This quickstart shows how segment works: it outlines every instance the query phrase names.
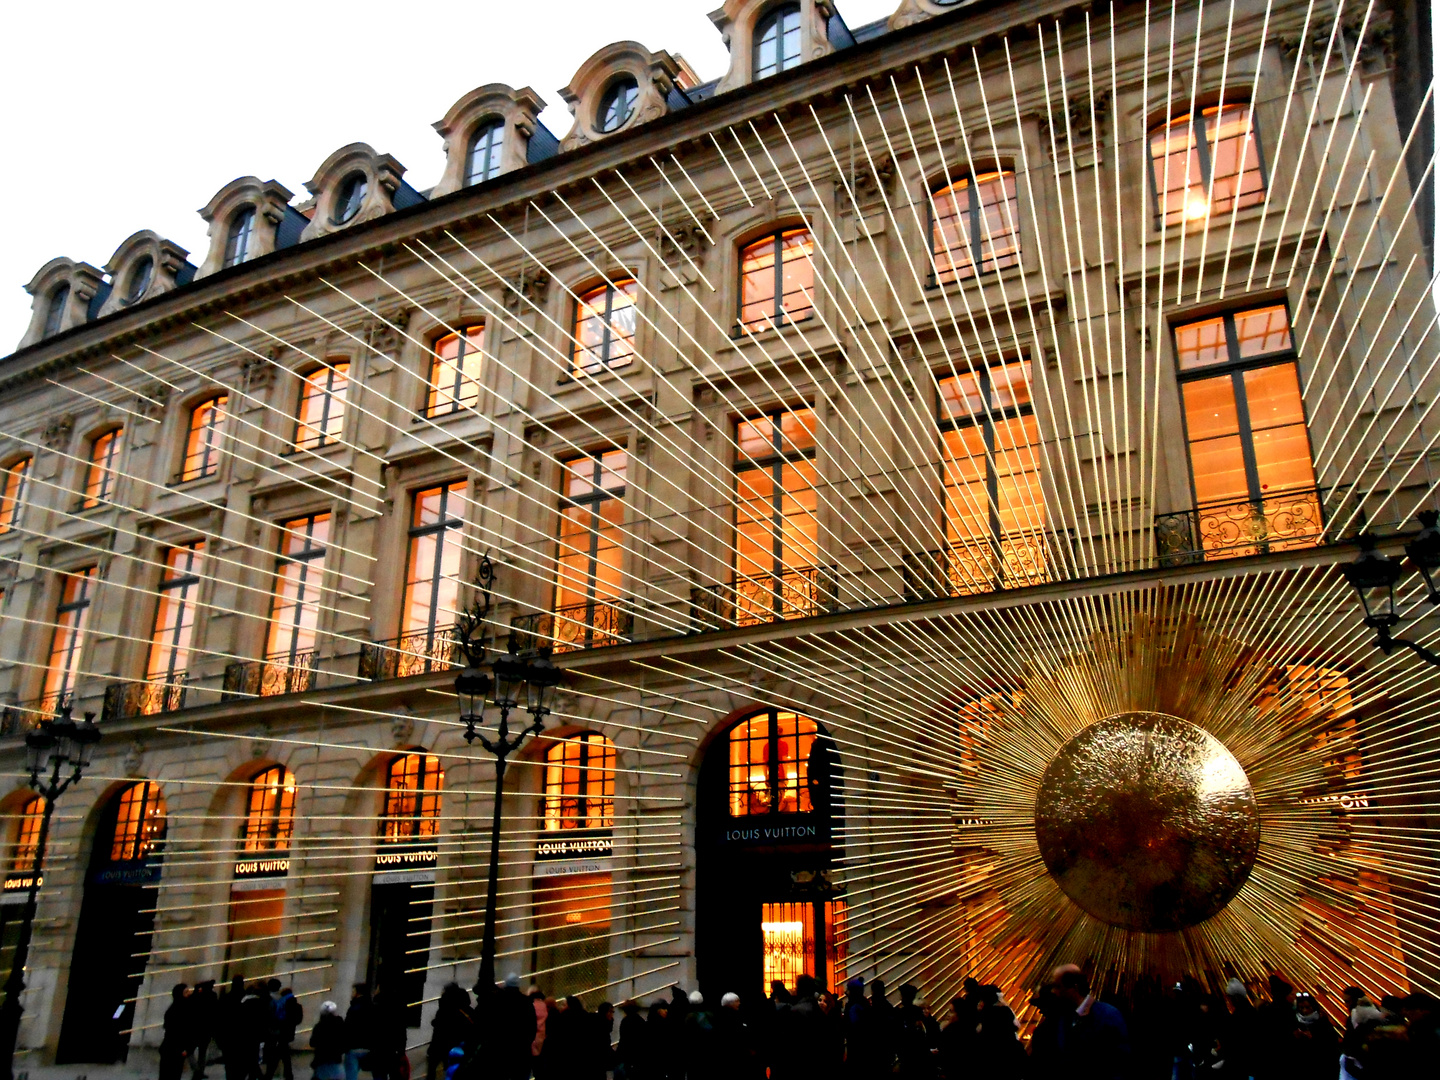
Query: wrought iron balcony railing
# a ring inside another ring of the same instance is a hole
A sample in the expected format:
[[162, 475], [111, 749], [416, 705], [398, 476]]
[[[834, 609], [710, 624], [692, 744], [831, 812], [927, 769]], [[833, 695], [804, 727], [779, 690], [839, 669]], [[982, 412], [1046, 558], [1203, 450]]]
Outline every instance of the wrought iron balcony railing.
[[101, 720], [122, 719], [145, 715], [155, 715], [178, 711], [185, 708], [187, 686], [185, 673], [178, 673], [170, 682], [160, 681], [134, 682], [113, 682], [106, 687]]
[[68, 691], [60, 694], [46, 695], [38, 699], [16, 702], [7, 702], [0, 706], [0, 737], [22, 735], [44, 719], [56, 717], [65, 705], [73, 703], [73, 694]]
[[632, 640], [634, 632], [634, 613], [630, 605], [621, 601], [596, 601], [558, 608], [551, 612], [539, 612], [517, 616], [511, 619], [512, 639], [518, 652], [537, 650], [552, 652], [565, 652], [621, 644]]
[[728, 627], [755, 625], [814, 616], [839, 610], [837, 573], [835, 567], [811, 567], [790, 568], [780, 573], [735, 576], [730, 584], [715, 584], [691, 588], [691, 620], [693, 633]]
[[1301, 548], [1312, 547], [1325, 542], [1326, 523], [1322, 490], [1306, 488], [1252, 499], [1210, 504], [1184, 511], [1156, 516], [1155, 523], [1156, 552], [1160, 565], [1166, 567]]
[[234, 662], [226, 666], [222, 692], [226, 699], [275, 696], [305, 692], [314, 688], [316, 672], [313, 652], [296, 653], [290, 662], [275, 660]]
[[1061, 576], [1066, 557], [1074, 561], [1074, 539], [1070, 530], [1044, 531], [1018, 531], [966, 542], [948, 542], [942, 548], [906, 555], [903, 561], [902, 572], [906, 600], [913, 600], [975, 594], [1045, 583]]
[[418, 631], [363, 645], [360, 652], [358, 673], [360, 678], [377, 681], [400, 678], [450, 669], [459, 661], [458, 643], [452, 627], [442, 627], [427, 631]]

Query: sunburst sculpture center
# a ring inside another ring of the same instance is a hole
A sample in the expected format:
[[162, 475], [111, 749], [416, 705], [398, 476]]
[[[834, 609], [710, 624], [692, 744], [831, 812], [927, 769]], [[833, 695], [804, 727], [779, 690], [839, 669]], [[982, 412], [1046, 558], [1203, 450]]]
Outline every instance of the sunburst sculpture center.
[[1201, 922], [1223, 909], [1247, 880], [1259, 849], [1260, 817], [1250, 781], [1237, 760], [1220, 741], [1193, 723], [1157, 712], [1127, 712], [1105, 718], [1080, 732], [1061, 748], [1044, 772], [1036, 799], [1035, 824], [1040, 853], [1059, 887], [1088, 914], [1117, 927], [1146, 932], [1175, 931]]

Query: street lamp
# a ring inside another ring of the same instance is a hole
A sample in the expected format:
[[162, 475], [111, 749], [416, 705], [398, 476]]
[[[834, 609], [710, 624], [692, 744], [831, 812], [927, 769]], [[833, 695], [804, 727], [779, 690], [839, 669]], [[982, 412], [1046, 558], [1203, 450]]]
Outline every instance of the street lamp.
[[[1352, 562], [1341, 566], [1341, 570], [1349, 584], [1354, 588], [1365, 612], [1365, 625], [1376, 632], [1375, 645], [1387, 656], [1400, 647], [1409, 649], [1429, 664], [1440, 667], [1440, 656], [1415, 642], [1392, 636], [1392, 631], [1402, 620], [1396, 609], [1394, 590], [1404, 573], [1403, 561], [1377, 552], [1375, 537], [1363, 533], [1358, 539], [1361, 554]], [[1420, 516], [1424, 528], [1405, 548], [1407, 554], [1425, 578], [1429, 600], [1432, 604], [1440, 601], [1432, 576], [1440, 567], [1440, 529], [1436, 528], [1438, 514], [1434, 511], [1424, 511]]]
[[61, 794], [80, 779], [102, 734], [94, 722], [94, 714], [87, 712], [83, 723], [74, 722], [69, 704], [64, 704], [57, 719], [43, 721], [25, 735], [29, 784], [43, 799], [44, 805], [30, 873], [20, 932], [5, 989], [5, 999], [0, 1008], [0, 1080], [11, 1080], [15, 1048], [23, 1009], [20, 1000], [25, 985], [24, 977], [50, 823], [55, 802]]
[[[477, 583], [479, 596], [456, 622], [457, 643], [467, 663], [455, 679], [455, 691], [466, 742], [473, 745], [476, 740], [495, 757], [495, 780], [486, 905], [477, 993], [494, 988], [500, 839], [504, 782], [509, 757], [529, 736], [539, 734], [550, 711], [548, 695], [564, 676], [539, 650], [517, 653], [513, 635], [508, 651], [487, 664], [487, 645], [493, 569], [487, 556], [482, 562]], [[481, 730], [487, 696], [499, 713], [493, 736]], [[522, 708], [530, 717], [529, 724], [512, 734], [510, 730], [510, 713]]]

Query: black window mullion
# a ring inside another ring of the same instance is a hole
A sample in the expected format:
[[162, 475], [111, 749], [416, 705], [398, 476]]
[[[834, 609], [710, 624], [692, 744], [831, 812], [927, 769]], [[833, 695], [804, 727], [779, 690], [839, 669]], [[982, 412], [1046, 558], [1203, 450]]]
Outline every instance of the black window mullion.
[[1204, 129], [1204, 109], [1197, 109], [1192, 115], [1192, 129], [1197, 146], [1197, 154], [1199, 158], [1202, 176], [1201, 181], [1203, 185], [1207, 200], [1210, 194], [1213, 171], [1213, 164]]
[[615, 289], [613, 285], [607, 282], [605, 290], [605, 306], [603, 322], [601, 358], [601, 366], [607, 366], [611, 360], [612, 338], [612, 327], [611, 322]]
[[969, 198], [967, 214], [970, 226], [969, 233], [972, 264], [975, 276], [979, 277], [982, 272], [981, 260], [982, 256], [979, 215], [980, 202], [975, 174], [971, 172], [967, 189]]
[[772, 243], [774, 251], [774, 319], [777, 324], [783, 322], [783, 269], [782, 265], [783, 251], [782, 231], [777, 231], [772, 238]]

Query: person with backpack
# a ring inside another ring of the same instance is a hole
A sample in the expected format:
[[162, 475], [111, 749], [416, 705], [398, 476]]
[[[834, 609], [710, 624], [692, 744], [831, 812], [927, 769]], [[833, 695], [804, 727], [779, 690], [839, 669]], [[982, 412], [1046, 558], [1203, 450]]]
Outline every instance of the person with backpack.
[[267, 1041], [265, 1058], [266, 1062], [265, 1080], [273, 1080], [279, 1065], [283, 1063], [285, 1080], [294, 1080], [291, 1044], [295, 1037], [296, 1030], [303, 1019], [303, 1009], [290, 987], [283, 987], [274, 1002], [275, 1018], [272, 1037]]

